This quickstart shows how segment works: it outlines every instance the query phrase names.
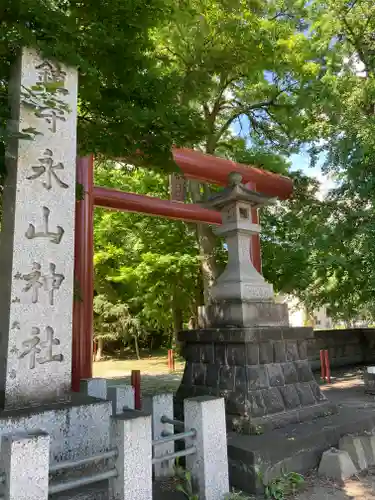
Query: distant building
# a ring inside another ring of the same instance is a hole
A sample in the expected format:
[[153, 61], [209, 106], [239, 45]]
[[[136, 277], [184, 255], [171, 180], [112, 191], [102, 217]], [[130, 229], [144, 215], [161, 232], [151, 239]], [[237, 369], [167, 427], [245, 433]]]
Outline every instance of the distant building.
[[339, 326], [339, 323], [335, 323], [329, 316], [327, 312], [326, 307], [322, 307], [312, 312], [312, 314], [308, 315], [306, 309], [299, 300], [292, 296], [284, 295], [280, 295], [276, 296], [276, 301], [280, 303], [287, 303], [289, 312], [289, 317], [290, 325], [294, 327], [303, 326], [312, 326], [316, 329], [331, 329]]

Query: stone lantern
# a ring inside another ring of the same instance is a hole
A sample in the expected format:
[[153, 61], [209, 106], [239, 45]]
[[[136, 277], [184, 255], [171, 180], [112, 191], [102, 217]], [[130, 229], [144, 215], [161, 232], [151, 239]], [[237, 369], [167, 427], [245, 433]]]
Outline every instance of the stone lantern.
[[250, 260], [250, 236], [260, 232], [260, 227], [251, 221], [251, 209], [261, 207], [269, 203], [270, 199], [241, 185], [241, 175], [232, 172], [229, 178], [229, 186], [209, 200], [208, 206], [221, 211], [223, 224], [215, 232], [225, 237], [228, 250], [228, 265], [212, 288], [210, 302], [201, 312], [201, 329], [180, 332], [179, 338], [183, 346], [183, 352], [186, 362], [184, 375], [177, 394], [177, 404], [187, 397], [198, 396], [221, 396], [225, 398], [228, 425], [234, 430], [249, 433], [267, 430], [333, 413], [337, 410], [324, 396], [312, 373], [307, 356], [309, 343], [314, 341], [312, 328], [289, 326], [288, 312], [286, 304], [276, 304], [273, 295], [273, 289], [256, 270]]
[[251, 212], [253, 208], [260, 208], [273, 202], [269, 198], [249, 189], [241, 183], [242, 179], [240, 174], [234, 172], [229, 175], [229, 186], [221, 192], [210, 199], [206, 206], [220, 211], [222, 216], [222, 225], [215, 230], [216, 235], [225, 236], [228, 253], [228, 264], [211, 289], [210, 294], [210, 303], [200, 311], [200, 323], [201, 327], [224, 326], [265, 326], [288, 324], [288, 313], [286, 304], [274, 304], [273, 286], [266, 282], [263, 277], [254, 267], [250, 258], [251, 235], [260, 233], [260, 226], [252, 222]]

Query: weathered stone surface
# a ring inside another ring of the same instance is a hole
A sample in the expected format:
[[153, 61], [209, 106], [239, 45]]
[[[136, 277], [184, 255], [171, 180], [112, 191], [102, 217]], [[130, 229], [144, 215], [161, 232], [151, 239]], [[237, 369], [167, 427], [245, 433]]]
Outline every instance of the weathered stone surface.
[[375, 394], [375, 366], [370, 366], [369, 368], [368, 366], [364, 373], [364, 378], [365, 392], [369, 394]]
[[279, 389], [282, 396], [285, 407], [288, 410], [294, 409], [300, 406], [301, 402], [296, 388], [294, 385], [285, 385], [287, 386], [281, 387]]
[[295, 385], [302, 406], [307, 406], [314, 405], [316, 401], [311, 388], [309, 384], [307, 383], [299, 383]]
[[186, 467], [191, 473], [193, 478], [197, 484], [200, 498], [207, 500], [218, 500], [223, 498], [229, 491], [227, 447], [226, 428], [224, 400], [216, 398], [204, 397], [188, 399], [184, 401], [184, 422], [187, 429], [194, 428], [197, 432], [195, 439], [188, 438], [186, 441], [186, 447], [196, 446], [196, 454], [187, 456], [186, 459]]
[[270, 387], [277, 386], [281, 386], [285, 385], [285, 381], [282, 370], [280, 364], [275, 363], [273, 364], [269, 364], [265, 366], [267, 366], [267, 370], [269, 382]]
[[289, 322], [287, 304], [276, 304], [272, 302], [254, 302], [256, 301], [245, 302], [225, 300], [218, 303], [212, 303], [200, 309], [199, 324], [202, 328], [224, 327], [229, 325], [233, 327], [252, 327], [287, 326]]
[[255, 366], [247, 366], [247, 373], [248, 389], [251, 391], [259, 389], [263, 389], [269, 387], [270, 383], [269, 377], [266, 369], [267, 365], [259, 365]]
[[122, 385], [120, 386], [111, 386], [107, 388], [107, 398], [112, 404], [112, 415], [121, 414], [125, 409], [130, 410], [134, 410], [135, 406], [135, 393], [134, 388], [130, 385]]
[[321, 476], [331, 478], [337, 481], [343, 481], [347, 479], [356, 474], [357, 474], [357, 470], [348, 452], [344, 450], [339, 450], [332, 448], [323, 453], [321, 461], [319, 466], [318, 473]]
[[[14, 142], [7, 158], [8, 175], [5, 182], [3, 201], [3, 214], [0, 256], [1, 292], [0, 303], [0, 408], [17, 408], [28, 404], [54, 400], [70, 390], [71, 380], [72, 324], [74, 250], [74, 231], [76, 152], [77, 70], [61, 66], [43, 59], [33, 50], [24, 48], [16, 66], [10, 86], [13, 130], [20, 132], [33, 127], [39, 133], [31, 140], [20, 140]], [[40, 113], [34, 113], [38, 109], [24, 104], [38, 101], [39, 92], [44, 90], [46, 83], [54, 83], [60, 86], [54, 95], [64, 102], [67, 108], [39, 108]], [[29, 90], [36, 85], [40, 86], [38, 90], [34, 88], [32, 97]]]
[[26, 429], [30, 431], [42, 430], [50, 435], [50, 464], [64, 460], [79, 459], [96, 454], [108, 449], [110, 445], [109, 432], [111, 409], [111, 403], [107, 401], [99, 402], [93, 398], [83, 396], [77, 393], [73, 393], [69, 396], [69, 400], [39, 407], [16, 410], [7, 410], [0, 413], [0, 436], [8, 434], [22, 432]]
[[[167, 394], [158, 394], [144, 397], [142, 403], [143, 410], [152, 415], [152, 436], [154, 441], [162, 438], [164, 432], [170, 434], [174, 434], [174, 427], [173, 425], [161, 422], [164, 415], [170, 419], [174, 419], [173, 397], [173, 393]], [[159, 463], [154, 465], [154, 474], [156, 478], [174, 476], [174, 463], [170, 461]], [[171, 441], [167, 443], [154, 445], [154, 457], [160, 457], [174, 452], [175, 441]]]
[[128, 411], [112, 419], [111, 436], [112, 446], [117, 447], [118, 453], [116, 464], [118, 475], [110, 480], [110, 492], [111, 498], [125, 500], [152, 500], [152, 429], [151, 416], [139, 411]]
[[296, 368], [294, 364], [292, 363], [281, 363], [281, 367], [283, 372], [284, 378], [286, 384], [294, 384], [298, 382], [298, 376]]
[[374, 466], [375, 464], [375, 435], [369, 434], [365, 434], [367, 435], [363, 435], [359, 436], [364, 452], [365, 455], [365, 459], [368, 466]]
[[33, 433], [35, 434], [23, 432], [2, 437], [1, 453], [2, 463], [5, 475], [5, 500], [48, 500], [49, 468], [49, 445], [50, 439], [47, 433]]
[[341, 438], [339, 442], [339, 449], [347, 452], [357, 469], [362, 470], [367, 469], [368, 465], [366, 459], [365, 453], [360, 436], [353, 436], [349, 435]]

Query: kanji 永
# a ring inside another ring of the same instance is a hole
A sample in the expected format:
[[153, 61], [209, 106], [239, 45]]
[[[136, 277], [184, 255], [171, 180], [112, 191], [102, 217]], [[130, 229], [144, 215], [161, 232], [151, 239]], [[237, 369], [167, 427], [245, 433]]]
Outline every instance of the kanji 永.
[[43, 158], [39, 158], [40, 165], [30, 166], [34, 173], [26, 178], [29, 180], [33, 180], [45, 175], [46, 180], [41, 183], [49, 191], [52, 187], [52, 180], [54, 179], [57, 185], [62, 188], [67, 189], [69, 186], [60, 179], [56, 172], [56, 171], [60, 170], [60, 171], [64, 170], [64, 165], [60, 162], [54, 164], [53, 159], [53, 153], [51, 149], [46, 149], [43, 154]]

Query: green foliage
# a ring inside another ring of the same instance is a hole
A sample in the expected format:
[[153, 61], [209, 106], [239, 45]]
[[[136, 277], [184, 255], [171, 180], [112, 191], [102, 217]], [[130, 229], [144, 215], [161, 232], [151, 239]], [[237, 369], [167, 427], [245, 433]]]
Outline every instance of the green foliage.
[[200, 119], [196, 117], [195, 111], [181, 102], [178, 97], [181, 79], [174, 71], [166, 71], [155, 56], [153, 42], [150, 36], [151, 30], [158, 28], [170, 14], [172, 5], [164, 0], [110, 0], [103, 2], [78, 2], [71, 0], [56, 2], [49, 0], [3, 0], [0, 24], [0, 131], [1, 158], [4, 158], [4, 148], [8, 138], [5, 131], [9, 113], [7, 98], [10, 68], [22, 46], [36, 47], [44, 56], [79, 68], [79, 108], [78, 137], [80, 154], [89, 153], [110, 157], [135, 157], [140, 161], [137, 150], [143, 151], [148, 161], [165, 169], [174, 168], [170, 155], [172, 144], [190, 144], [200, 137]]
[[[265, 489], [265, 499], [284, 500], [289, 494], [294, 494], [303, 486], [305, 481], [303, 476], [297, 473], [293, 472], [287, 473], [282, 473], [279, 477], [275, 478], [268, 483], [264, 485]], [[260, 474], [260, 480], [262, 477]]]
[[[111, 303], [121, 301], [127, 304], [130, 314], [137, 319], [144, 331], [164, 331], [171, 341], [175, 331], [182, 328], [192, 317], [196, 316], [196, 308], [201, 302], [201, 289], [199, 265], [199, 255], [194, 228], [186, 223], [136, 214], [95, 210], [95, 289], [97, 294], [106, 296]], [[149, 170], [138, 170], [125, 168], [109, 168], [108, 164], [96, 168], [96, 180], [98, 184], [108, 186], [115, 185], [119, 188], [133, 192], [152, 194], [154, 196], [166, 197], [168, 190], [168, 182], [165, 177]]]

